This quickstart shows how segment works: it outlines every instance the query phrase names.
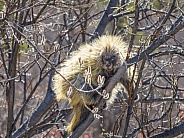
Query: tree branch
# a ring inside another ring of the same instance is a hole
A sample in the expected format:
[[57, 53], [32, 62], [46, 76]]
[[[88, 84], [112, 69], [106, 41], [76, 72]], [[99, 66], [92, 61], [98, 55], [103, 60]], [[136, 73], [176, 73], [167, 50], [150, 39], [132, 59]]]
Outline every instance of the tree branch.
[[183, 133], [184, 131], [184, 123], [183, 123], [178, 126], [173, 127], [173, 128], [166, 131], [157, 135], [150, 137], [151, 138], [172, 138], [177, 136]]
[[102, 35], [108, 23], [112, 21], [114, 19], [109, 16], [113, 13], [114, 9], [114, 6], [115, 8], [118, 2], [118, 0], [110, 0], [102, 17], [100, 20], [98, 25], [93, 34], [95, 35], [90, 38], [90, 43], [93, 39], [97, 38], [97, 37]]

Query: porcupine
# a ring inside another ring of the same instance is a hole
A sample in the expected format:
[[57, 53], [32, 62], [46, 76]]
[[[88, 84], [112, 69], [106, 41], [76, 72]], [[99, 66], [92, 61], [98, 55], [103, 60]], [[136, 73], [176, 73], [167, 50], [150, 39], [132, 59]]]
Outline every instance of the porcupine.
[[[56, 100], [59, 101], [63, 99], [69, 99], [69, 105], [73, 107], [72, 111], [73, 115], [71, 121], [67, 127], [67, 132], [70, 133], [75, 130], [78, 125], [85, 120], [90, 112], [89, 108], [92, 109], [98, 103], [98, 99], [99, 95], [96, 90], [92, 91], [92, 90], [98, 87], [99, 85], [97, 81], [99, 75], [105, 78], [105, 81], [101, 89], [97, 90], [100, 91], [106, 86], [108, 81], [116, 72], [125, 60], [125, 57], [127, 54], [128, 45], [125, 43], [120, 36], [104, 35], [95, 40], [91, 43], [80, 46], [79, 50], [75, 51], [71, 57], [65, 60], [64, 65], [60, 70], [59, 73], [54, 76], [54, 88], [56, 96]], [[131, 96], [131, 91], [133, 91], [133, 85], [130, 85], [131, 78], [127, 70], [123, 75], [119, 83], [123, 86], [128, 95]], [[113, 90], [110, 94], [110, 102], [116, 95], [118, 90]], [[90, 77], [86, 77], [86, 73], [87, 71]], [[91, 92], [82, 92], [77, 90], [81, 90], [85, 91], [89, 91]], [[70, 87], [72, 83], [75, 88]], [[87, 82], [87, 79], [90, 79], [90, 82]], [[86, 70], [90, 69], [90, 73]], [[86, 106], [89, 107], [87, 110]], [[129, 87], [132, 86], [132, 88]]]

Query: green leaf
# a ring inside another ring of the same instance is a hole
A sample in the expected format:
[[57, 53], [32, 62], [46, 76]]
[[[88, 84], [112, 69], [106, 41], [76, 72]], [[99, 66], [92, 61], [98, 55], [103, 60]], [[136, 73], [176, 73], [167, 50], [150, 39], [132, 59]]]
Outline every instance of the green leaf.
[[161, 9], [161, 5], [159, 1], [157, 0], [153, 3], [153, 4], [156, 9]]
[[128, 3], [127, 3], [125, 7], [126, 7], [126, 10], [131, 11], [135, 10], [135, 5], [134, 7], [135, 3], [136, 2], [132, 1]]
[[3, 10], [4, 6], [3, 2], [1, 0], [0, 2], [0, 12]]

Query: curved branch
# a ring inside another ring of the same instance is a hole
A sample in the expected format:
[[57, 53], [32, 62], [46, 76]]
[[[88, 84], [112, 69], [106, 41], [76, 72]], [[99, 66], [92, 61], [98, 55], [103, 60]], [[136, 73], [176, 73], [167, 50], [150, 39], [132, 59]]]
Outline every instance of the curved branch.
[[157, 135], [150, 137], [151, 138], [172, 138], [181, 134], [184, 132], [184, 123], [181, 124], [181, 125], [173, 127], [173, 128], [166, 131]]

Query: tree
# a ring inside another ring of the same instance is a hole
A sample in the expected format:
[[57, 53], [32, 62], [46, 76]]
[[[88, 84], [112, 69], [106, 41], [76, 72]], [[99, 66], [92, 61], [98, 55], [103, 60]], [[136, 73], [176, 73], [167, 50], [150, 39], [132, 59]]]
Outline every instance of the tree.
[[[35, 1], [31, 0], [8, 0], [4, 1], [0, 1], [0, 68], [0, 85], [1, 103], [0, 110], [1, 114], [0, 119], [0, 132], [2, 137], [31, 137], [35, 135], [42, 137], [48, 137], [52, 135], [66, 137], [68, 135], [64, 132], [63, 125], [66, 125], [66, 118], [72, 109], [67, 107], [64, 100], [57, 104], [54, 97], [54, 91], [52, 88], [52, 79], [53, 75], [66, 58], [83, 43], [91, 41], [97, 37], [108, 33], [122, 36], [128, 45], [127, 60], [113, 77], [105, 89], [109, 93], [128, 66], [134, 66], [137, 70], [136, 90], [134, 96], [138, 94], [140, 99], [137, 101], [124, 97], [119, 93], [117, 100], [108, 111], [104, 111], [103, 106], [105, 99], [100, 100], [98, 107], [100, 112], [95, 115], [101, 119], [95, 119], [93, 112], [89, 115], [88, 119], [77, 128], [70, 137], [79, 137], [86, 129], [89, 125], [91, 126], [83, 135], [91, 133], [90, 128], [95, 132], [91, 135], [95, 137], [100, 134], [107, 137], [167, 137], [182, 136], [184, 131], [183, 114], [184, 110], [183, 105], [183, 65], [184, 56], [183, 49], [183, 29], [184, 25], [183, 12], [184, 3], [180, 0], [167, 1], [161, 0], [143, 1], [118, 1], [112, 0], [108, 1], [96, 0], [73, 0], [75, 1], [39, 0]], [[113, 114], [107, 117], [106, 114]], [[96, 125], [97, 131], [94, 128]], [[93, 125], [90, 125], [94, 121]]]

